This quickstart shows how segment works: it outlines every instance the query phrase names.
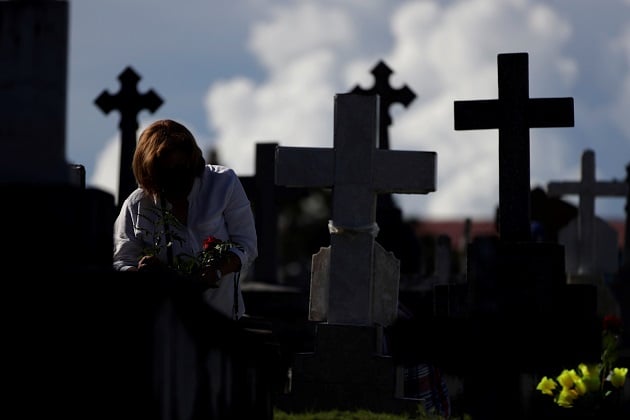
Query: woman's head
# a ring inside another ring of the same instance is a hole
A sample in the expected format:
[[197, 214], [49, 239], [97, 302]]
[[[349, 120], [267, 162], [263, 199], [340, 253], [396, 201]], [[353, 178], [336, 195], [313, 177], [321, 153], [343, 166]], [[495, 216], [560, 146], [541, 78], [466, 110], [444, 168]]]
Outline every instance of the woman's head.
[[183, 125], [172, 120], [156, 120], [142, 132], [139, 138], [134, 155], [132, 165], [134, 174], [139, 185], [148, 193], [153, 195], [162, 193], [168, 198], [185, 197], [189, 192], [195, 177], [201, 175], [205, 164], [202, 152], [191, 132]]

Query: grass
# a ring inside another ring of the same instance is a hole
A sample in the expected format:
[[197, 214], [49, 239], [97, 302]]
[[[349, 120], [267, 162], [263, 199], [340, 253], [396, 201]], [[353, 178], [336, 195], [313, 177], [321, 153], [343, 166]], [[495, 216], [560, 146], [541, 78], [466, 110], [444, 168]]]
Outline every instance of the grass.
[[[278, 409], [274, 409], [274, 420], [444, 420], [443, 416], [428, 413], [420, 406], [418, 412], [411, 416], [407, 415], [390, 414], [386, 413], [377, 413], [366, 410], [348, 411], [342, 411], [336, 410], [316, 412], [292, 413], [288, 413]], [[470, 417], [465, 415], [461, 420], [470, 420]]]

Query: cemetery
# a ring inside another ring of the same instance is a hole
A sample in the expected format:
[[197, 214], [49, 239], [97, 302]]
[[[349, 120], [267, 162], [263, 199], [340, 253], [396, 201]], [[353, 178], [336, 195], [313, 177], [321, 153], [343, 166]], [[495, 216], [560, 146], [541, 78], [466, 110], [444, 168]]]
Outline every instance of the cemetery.
[[[529, 53], [497, 53], [498, 98], [453, 100], [453, 127], [466, 142], [466, 130], [485, 130], [490, 140], [498, 134], [499, 165], [496, 221], [461, 220], [448, 226], [420, 220], [405, 220], [393, 194], [440, 194], [436, 179], [439, 162], [450, 158], [432, 151], [393, 150], [390, 145], [391, 104], [409, 105], [417, 96], [408, 85], [397, 89], [388, 83], [393, 70], [382, 60], [373, 67], [374, 84], [372, 88], [352, 87], [331, 97], [335, 126], [327, 148], [287, 147], [279, 141], [256, 144], [255, 176], [240, 176], [255, 216], [260, 254], [252, 270], [241, 280], [248, 314], [239, 321], [224, 319], [201, 302], [198, 291], [166, 274], [114, 271], [111, 264], [116, 204], [137, 187], [131, 168], [140, 112], [154, 113], [166, 99], [153, 90], [138, 92], [139, 71], [129, 66], [119, 73], [120, 91], [95, 93], [94, 104], [105, 114], [119, 112], [121, 141], [119, 197], [86, 186], [84, 166], [65, 162], [68, 1], [0, 2], [0, 86], [1, 189], [6, 202], [1, 211], [5, 235], [4, 260], [11, 273], [4, 276], [4, 349], [5, 411], [26, 418], [62, 417], [66, 419], [120, 418], [179, 419], [273, 419], [276, 412], [299, 414], [336, 410], [384, 413], [412, 418], [531, 419], [630, 419], [630, 381], [625, 381], [630, 360], [630, 161], [625, 180], [596, 180], [595, 151], [583, 150], [581, 180], [558, 180], [532, 189], [530, 177], [530, 129], [574, 129], [574, 97], [529, 98]], [[597, 197], [614, 197], [625, 204], [626, 220], [613, 225], [595, 213]], [[202, 376], [188, 360], [204, 360], [216, 375]], [[586, 371], [603, 361], [611, 379]], [[304, 215], [303, 201], [317, 202], [320, 213]], [[194, 338], [182, 348], [176, 340], [183, 327]], [[191, 378], [187, 389], [173, 388], [175, 379]], [[589, 378], [602, 381], [592, 389], [577, 387]], [[575, 370], [566, 391], [564, 370]], [[176, 313], [181, 325], [163, 321]], [[598, 399], [603, 386], [611, 395]], [[564, 200], [576, 195], [579, 206]]]

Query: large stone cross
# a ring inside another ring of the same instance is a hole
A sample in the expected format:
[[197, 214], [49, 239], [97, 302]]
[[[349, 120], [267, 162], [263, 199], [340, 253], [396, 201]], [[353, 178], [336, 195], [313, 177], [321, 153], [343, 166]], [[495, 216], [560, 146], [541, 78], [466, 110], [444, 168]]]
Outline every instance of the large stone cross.
[[136, 135], [138, 127], [137, 114], [145, 108], [153, 113], [163, 104], [162, 100], [152, 89], [142, 95], [138, 92], [137, 87], [140, 77], [131, 67], [127, 67], [118, 77], [121, 84], [119, 92], [113, 95], [104, 90], [95, 100], [95, 104], [106, 114], [115, 109], [119, 111], [121, 116], [119, 126], [121, 130], [121, 147], [118, 198], [117, 203], [119, 207], [122, 202], [137, 186], [132, 169], [132, 162], [136, 144]]
[[374, 77], [374, 85], [368, 89], [364, 89], [359, 86], [355, 86], [350, 92], [359, 94], [370, 95], [378, 94], [380, 98], [379, 112], [380, 118], [378, 147], [381, 149], [389, 149], [389, 142], [388, 129], [392, 122], [391, 116], [389, 110], [392, 104], [399, 103], [406, 107], [416, 98], [416, 94], [406, 85], [396, 89], [392, 87], [389, 81], [392, 71], [385, 62], [379, 61], [375, 67], [371, 71]]
[[407, 193], [426, 194], [436, 190], [436, 152], [422, 152], [382, 150], [377, 148], [379, 120], [379, 99], [377, 95], [337, 94], [335, 100], [334, 131], [334, 148], [322, 148], [278, 147], [276, 151], [276, 184], [297, 187], [332, 188], [332, 218], [330, 222], [331, 240], [328, 323], [370, 325], [374, 264], [375, 237], [378, 230], [375, 221], [376, 198], [379, 193]]
[[498, 54], [498, 100], [455, 101], [454, 106], [455, 130], [499, 129], [499, 232], [502, 240], [517, 242], [531, 240], [530, 213], [530, 161], [529, 128], [570, 127], [574, 126], [573, 105], [573, 98], [529, 98], [528, 54], [524, 53]]
[[593, 247], [596, 245], [594, 228], [595, 224], [595, 200], [597, 196], [623, 197], [627, 194], [628, 184], [624, 181], [596, 181], [595, 155], [593, 150], [587, 149], [582, 153], [581, 181], [574, 182], [568, 181], [548, 183], [548, 196], [579, 195], [579, 207], [578, 216], [579, 234], [578, 241], [580, 266], [591, 267], [593, 263], [592, 259], [595, 254]]

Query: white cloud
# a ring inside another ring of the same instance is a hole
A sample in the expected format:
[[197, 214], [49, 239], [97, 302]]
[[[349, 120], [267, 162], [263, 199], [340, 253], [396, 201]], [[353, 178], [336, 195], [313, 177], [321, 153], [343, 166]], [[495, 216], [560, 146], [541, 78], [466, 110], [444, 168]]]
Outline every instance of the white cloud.
[[[603, 178], [623, 173], [628, 153], [619, 154], [619, 140], [630, 150], [630, 127], [626, 113], [630, 106], [630, 18], [605, 30], [586, 34], [581, 25], [593, 6], [587, 1], [572, 2], [527, 0], [375, 1], [366, 6], [359, 0], [334, 1], [271, 2], [247, 16], [249, 28], [247, 47], [264, 73], [253, 75], [247, 69], [213, 81], [203, 99], [208, 127], [216, 136], [207, 143], [217, 146], [221, 160], [244, 176], [253, 174], [255, 143], [272, 141], [293, 146], [332, 147], [333, 96], [357, 85], [367, 88], [374, 83], [369, 70], [382, 58], [394, 71], [390, 82], [394, 88], [407, 84], [418, 96], [408, 108], [397, 105], [390, 110], [395, 121], [389, 132], [391, 149], [437, 151], [438, 190], [426, 196], [403, 196], [400, 200], [406, 216], [439, 217], [493, 217], [498, 200], [498, 131], [454, 132], [453, 102], [457, 100], [494, 99], [497, 95], [497, 53], [529, 52], [530, 97], [575, 97], [576, 128], [530, 130], [531, 176], [533, 186], [553, 180], [574, 178], [583, 148], [594, 148]], [[597, 14], [621, 22], [617, 8], [597, 8]], [[624, 133], [626, 139], [613, 139], [615, 133]], [[611, 64], [606, 66], [594, 64], [595, 59]]]
[[96, 161], [97, 163], [95, 167], [94, 173], [90, 176], [89, 181], [90, 186], [110, 193], [115, 196], [115, 201], [117, 200], [119, 176], [120, 154], [121, 149], [120, 144], [120, 135], [108, 140], [103, 148], [97, 156]]
[[[389, 17], [394, 44], [381, 55], [394, 71], [391, 82], [394, 88], [407, 84], [418, 96], [408, 109], [393, 107], [394, 124], [390, 129], [390, 147], [402, 150], [424, 150], [438, 152], [438, 191], [427, 196], [399, 198], [407, 216], [440, 217], [470, 215], [492, 217], [498, 201], [498, 134], [496, 130], [477, 132], [454, 132], [453, 101], [497, 98], [497, 53], [529, 51], [531, 96], [566, 96], [577, 77], [577, 64], [562, 51], [574, 30], [559, 12], [542, 3], [522, 0], [472, 0], [449, 2], [407, 1], [402, 3]], [[272, 20], [256, 24], [252, 34], [252, 50], [269, 71], [266, 79], [259, 83], [237, 79], [214, 85], [208, 94], [208, 116], [219, 133], [217, 143], [223, 157], [239, 171], [252, 172], [254, 142], [263, 138], [272, 138], [284, 145], [331, 146], [333, 93], [346, 91], [356, 84], [366, 87], [374, 83], [369, 71], [375, 63], [360, 55], [357, 34], [360, 23], [353, 21], [350, 13], [339, 8], [318, 7], [315, 2], [273, 13]], [[565, 158], [565, 138], [556, 132], [531, 131], [532, 154], [543, 155], [551, 151]], [[567, 167], [532, 162], [532, 183], [543, 182], [544, 176], [561, 175]], [[336, 80], [335, 73], [344, 74], [345, 80]], [[348, 54], [349, 46], [357, 48], [354, 54]]]

